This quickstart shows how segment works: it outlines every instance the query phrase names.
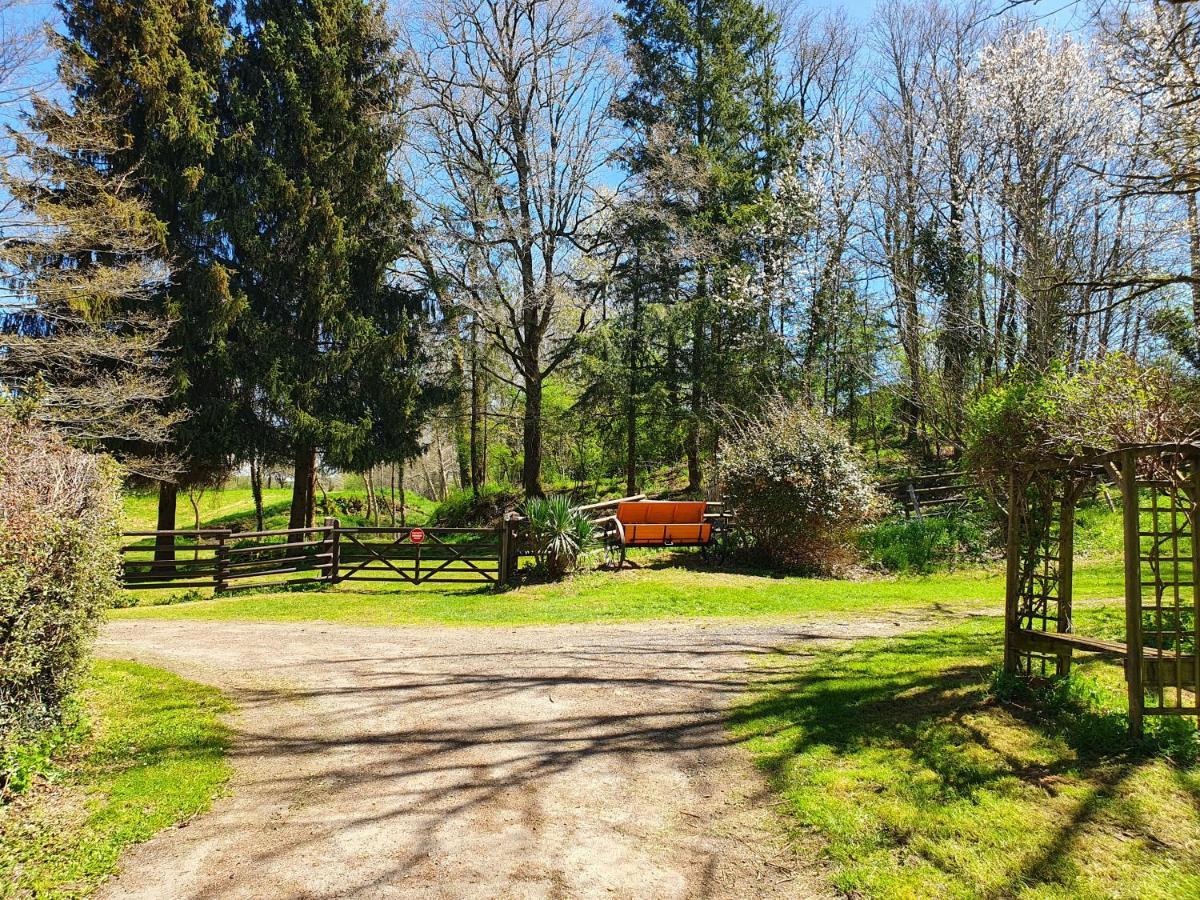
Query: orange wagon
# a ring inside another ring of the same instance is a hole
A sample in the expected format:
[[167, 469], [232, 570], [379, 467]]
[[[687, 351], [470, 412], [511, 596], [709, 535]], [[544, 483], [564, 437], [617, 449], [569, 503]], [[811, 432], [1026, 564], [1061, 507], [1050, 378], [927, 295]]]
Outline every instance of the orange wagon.
[[611, 550], [620, 549], [618, 569], [624, 565], [628, 547], [696, 546], [706, 549], [714, 539], [713, 525], [706, 516], [707, 503], [703, 501], [632, 501], [619, 503], [615, 514], [596, 523], [603, 528], [605, 544]]

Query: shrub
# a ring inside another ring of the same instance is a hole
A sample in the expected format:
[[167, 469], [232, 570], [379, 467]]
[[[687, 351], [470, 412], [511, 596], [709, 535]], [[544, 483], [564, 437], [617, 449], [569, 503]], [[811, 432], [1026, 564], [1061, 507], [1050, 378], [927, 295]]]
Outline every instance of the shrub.
[[0, 415], [0, 636], [0, 756], [6, 768], [0, 772], [0, 792], [16, 789], [20, 774], [8, 764], [23, 757], [21, 747], [36, 746], [36, 734], [61, 725], [64, 703], [78, 682], [100, 614], [118, 595], [117, 513], [120, 489], [115, 465], [105, 458], [72, 449], [52, 433]]
[[1059, 364], [1045, 373], [1018, 372], [1011, 381], [978, 397], [968, 408], [966, 419], [966, 459], [995, 498], [1004, 493], [1003, 477], [1013, 462], [1113, 449], [1125, 443], [1137, 444], [1181, 440], [1193, 430], [1196, 420], [1195, 409], [1165, 370], [1143, 366], [1129, 356], [1113, 353], [1099, 360], [1088, 362], [1072, 373]]
[[831, 575], [854, 559], [856, 532], [882, 509], [882, 500], [871, 485], [862, 462], [843, 431], [830, 420], [804, 406], [792, 404], [778, 398], [769, 403], [762, 415], [735, 426], [721, 442], [718, 457], [720, 480], [739, 527], [749, 536], [751, 550], [759, 561], [778, 567]]
[[430, 524], [448, 527], [490, 526], [498, 522], [507, 510], [515, 506], [519, 495], [517, 489], [509, 485], [489, 483], [482, 486], [477, 499], [470, 488], [455, 489], [434, 510], [430, 518]]
[[526, 502], [525, 514], [529, 522], [530, 536], [537, 565], [552, 579], [561, 578], [576, 567], [579, 560], [593, 542], [594, 524], [588, 517], [572, 508], [569, 499], [563, 495], [545, 498], [532, 498]]
[[969, 510], [944, 516], [929, 516], [919, 520], [893, 521], [881, 523], [865, 531], [860, 539], [860, 547], [870, 558], [873, 563], [890, 572], [902, 572], [911, 571], [926, 574], [943, 564], [954, 565], [964, 561], [978, 561], [986, 556], [988, 547], [987, 530]]

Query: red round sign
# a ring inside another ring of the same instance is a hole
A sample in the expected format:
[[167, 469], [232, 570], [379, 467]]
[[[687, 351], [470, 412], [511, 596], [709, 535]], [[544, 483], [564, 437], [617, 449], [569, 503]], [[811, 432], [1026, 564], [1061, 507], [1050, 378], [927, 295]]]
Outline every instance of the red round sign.
[[412, 543], [419, 544], [423, 542], [425, 538], [425, 532], [419, 528], [414, 528], [410, 533], [410, 539]]

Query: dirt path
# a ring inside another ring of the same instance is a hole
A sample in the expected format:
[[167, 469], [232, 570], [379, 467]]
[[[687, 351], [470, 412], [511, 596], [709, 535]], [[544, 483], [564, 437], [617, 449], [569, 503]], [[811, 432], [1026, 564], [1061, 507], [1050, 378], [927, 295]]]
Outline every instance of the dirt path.
[[896, 623], [599, 626], [507, 629], [355, 628], [326, 625], [126, 621], [106, 628], [101, 654], [145, 661], [227, 690], [237, 703], [234, 783], [210, 812], [133, 850], [102, 897], [756, 897], [821, 895], [813, 864], [787, 850], [762, 780], [724, 731], [724, 711], [743, 687], [747, 662], [784, 644], [811, 644], [896, 630]]

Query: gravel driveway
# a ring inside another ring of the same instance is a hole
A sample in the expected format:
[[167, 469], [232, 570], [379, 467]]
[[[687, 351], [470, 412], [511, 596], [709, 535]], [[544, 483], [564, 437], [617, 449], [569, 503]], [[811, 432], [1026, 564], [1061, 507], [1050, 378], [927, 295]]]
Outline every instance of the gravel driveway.
[[804, 645], [894, 631], [899, 623], [675, 624], [501, 628], [364, 628], [323, 625], [141, 621], [112, 622], [104, 633], [100, 654], [152, 663], [226, 690], [237, 704], [231, 790], [209, 812], [130, 851], [102, 897], [801, 897], [821, 895], [815, 863], [787, 847], [763, 780], [724, 730], [724, 712], [743, 687], [747, 665], [780, 645]]

